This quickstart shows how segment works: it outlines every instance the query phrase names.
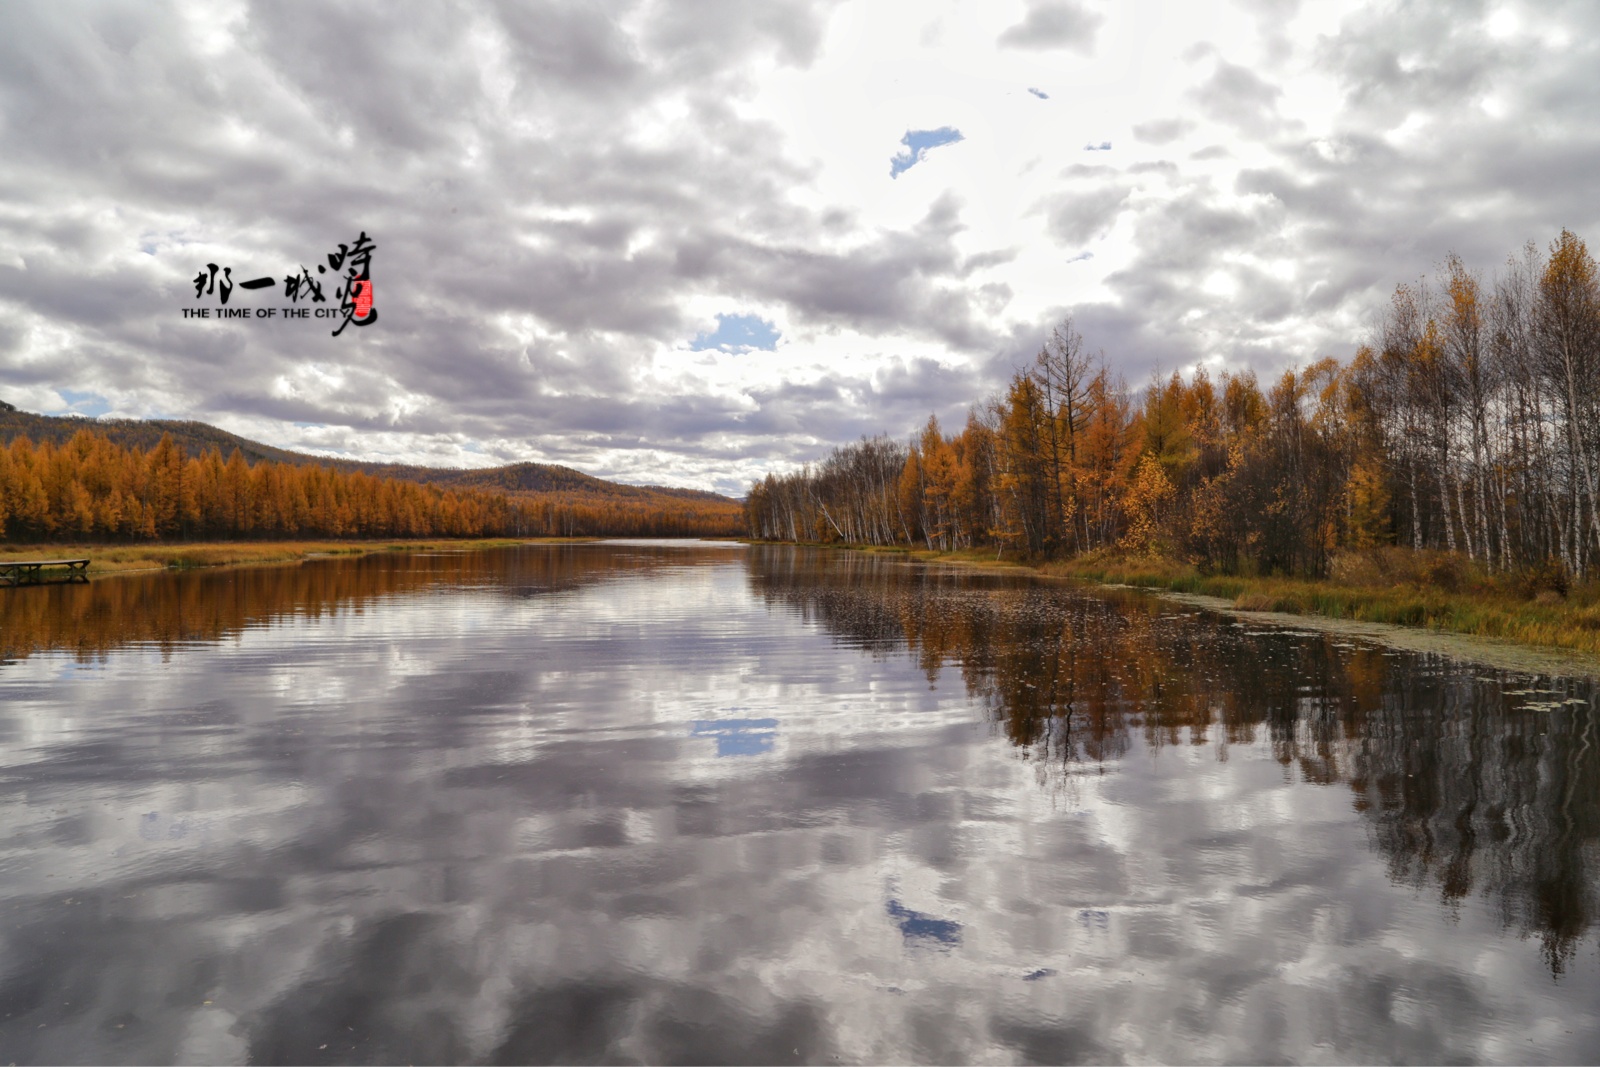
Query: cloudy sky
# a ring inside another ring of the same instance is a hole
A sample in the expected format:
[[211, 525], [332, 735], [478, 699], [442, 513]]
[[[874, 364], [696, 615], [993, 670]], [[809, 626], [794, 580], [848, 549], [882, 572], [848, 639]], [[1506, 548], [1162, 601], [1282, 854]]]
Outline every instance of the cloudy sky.
[[[0, 6], [0, 397], [34, 412], [201, 419], [279, 446], [441, 465], [558, 462], [617, 479], [740, 491], [752, 476], [817, 458], [864, 433], [906, 434], [932, 412], [957, 425], [970, 404], [996, 391], [1065, 315], [1137, 387], [1157, 369], [1281, 367], [1352, 350], [1396, 283], [1427, 273], [1452, 249], [1488, 274], [1527, 239], [1547, 244], [1563, 226], [1600, 241], [1600, 9], [1588, 2], [1320, 3], [1315, 0], [839, 3], [822, 0], [518, 3], [22, 2]], [[372, 238], [376, 323], [332, 337], [328, 319], [284, 320], [286, 275], [315, 268], [363, 231]], [[185, 309], [222, 310], [215, 292], [197, 298], [192, 278], [210, 262], [273, 286], [231, 295], [249, 319], [186, 319]]]

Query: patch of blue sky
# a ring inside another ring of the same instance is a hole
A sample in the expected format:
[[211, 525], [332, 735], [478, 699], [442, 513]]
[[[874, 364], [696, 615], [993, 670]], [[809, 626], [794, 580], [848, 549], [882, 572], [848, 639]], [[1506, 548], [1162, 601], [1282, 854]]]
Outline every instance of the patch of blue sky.
[[1097, 144], [1092, 143], [1084, 145], [1084, 150], [1089, 151], [1103, 151], [1112, 149], [1112, 143], [1108, 141], [1104, 141]]
[[699, 333], [691, 343], [691, 349], [696, 351], [717, 350], [732, 353], [751, 351], [774, 351], [780, 335], [774, 324], [753, 315], [719, 315], [717, 329], [710, 333]]
[[699, 720], [694, 723], [691, 732], [691, 736], [716, 738], [718, 758], [763, 754], [772, 750], [778, 727], [778, 719], [724, 719], [720, 720]]
[[887, 912], [900, 928], [906, 946], [924, 946], [945, 949], [959, 945], [962, 939], [962, 926], [959, 922], [935, 918], [909, 908], [892, 898], [887, 901]]
[[111, 409], [109, 401], [97, 394], [90, 392], [79, 392], [61, 388], [58, 393], [68, 402], [68, 410], [59, 414], [71, 414], [94, 417], [108, 413]]
[[933, 130], [907, 131], [900, 143], [905, 146], [904, 150], [891, 159], [891, 178], [896, 178], [902, 173], [923, 160], [930, 149], [965, 140], [959, 130], [948, 126]]
[[1089, 260], [1094, 258], [1094, 254], [1088, 250], [1075, 256], [1066, 261], [1070, 263]]
[[1028, 92], [1041, 99], [1049, 99], [1049, 95], [1038, 88], [1029, 87]]

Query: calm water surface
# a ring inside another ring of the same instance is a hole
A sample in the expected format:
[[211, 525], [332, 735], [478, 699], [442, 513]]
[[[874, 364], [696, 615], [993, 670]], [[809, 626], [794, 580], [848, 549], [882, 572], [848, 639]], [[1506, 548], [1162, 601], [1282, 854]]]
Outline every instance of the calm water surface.
[[306, 562], [299, 566], [136, 576], [0, 593], [0, 1062], [1595, 1062], [1599, 1057], [1600, 737], [1591, 682], [1517, 675], [1319, 634], [1254, 626], [1137, 596], [1093, 595], [1022, 576], [964, 573], [849, 554], [726, 545], [621, 543]]

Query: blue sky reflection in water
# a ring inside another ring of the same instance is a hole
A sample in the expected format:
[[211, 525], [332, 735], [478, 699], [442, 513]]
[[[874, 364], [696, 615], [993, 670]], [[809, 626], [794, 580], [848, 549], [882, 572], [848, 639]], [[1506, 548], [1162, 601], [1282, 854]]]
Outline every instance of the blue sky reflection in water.
[[7, 828], [0, 849], [0, 1049], [7, 1061], [286, 1062], [1115, 1062], [1584, 1062], [1600, 1058], [1596, 945], [1597, 742], [1590, 684], [1530, 678], [1310, 633], [1275, 631], [1142, 599], [1086, 596], [1026, 578], [914, 567], [871, 557], [785, 549], [624, 544], [318, 561], [295, 567], [152, 575], [8, 592], [0, 599], [0, 798]]

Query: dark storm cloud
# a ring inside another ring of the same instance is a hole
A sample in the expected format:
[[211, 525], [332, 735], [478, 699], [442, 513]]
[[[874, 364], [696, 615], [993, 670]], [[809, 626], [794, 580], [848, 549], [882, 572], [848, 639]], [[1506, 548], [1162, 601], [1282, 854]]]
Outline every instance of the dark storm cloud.
[[1004, 31], [997, 40], [1002, 47], [1041, 50], [1067, 48], [1084, 53], [1093, 51], [1095, 32], [1103, 21], [1103, 17], [1070, 0], [1034, 0], [1022, 21]]

